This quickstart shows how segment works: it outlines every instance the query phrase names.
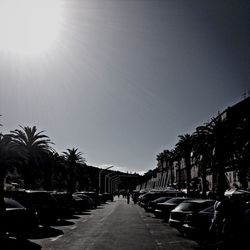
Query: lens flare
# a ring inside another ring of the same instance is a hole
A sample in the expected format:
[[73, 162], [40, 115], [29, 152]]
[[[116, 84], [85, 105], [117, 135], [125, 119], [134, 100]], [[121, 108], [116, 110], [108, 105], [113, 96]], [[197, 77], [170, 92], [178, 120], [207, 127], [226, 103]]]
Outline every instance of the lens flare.
[[62, 5], [60, 0], [0, 0], [0, 51], [2, 52], [15, 54], [23, 56], [38, 56], [48, 51], [58, 39], [62, 23]]

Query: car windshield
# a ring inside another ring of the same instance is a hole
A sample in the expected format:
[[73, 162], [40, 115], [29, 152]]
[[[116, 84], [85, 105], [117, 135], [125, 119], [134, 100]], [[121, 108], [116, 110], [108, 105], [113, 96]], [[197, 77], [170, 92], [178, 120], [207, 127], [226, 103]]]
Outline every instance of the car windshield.
[[57, 201], [54, 200], [56, 199], [52, 197], [49, 193], [45, 192], [35, 192], [33, 193], [29, 193], [29, 196], [32, 203], [37, 204], [53, 204]]
[[159, 203], [167, 200], [171, 198], [169, 197], [164, 197], [166, 196], [162, 197], [161, 197], [154, 200], [154, 202]]
[[207, 207], [212, 205], [213, 204], [211, 200], [211, 202], [205, 201], [207, 202], [184, 202], [178, 205], [175, 210], [178, 211], [199, 211], [206, 208]]
[[185, 200], [186, 199], [175, 198], [173, 198], [169, 200], [165, 203], [170, 204], [179, 204]]
[[214, 206], [211, 206], [207, 208], [201, 211], [201, 212], [208, 213], [214, 213]]
[[24, 208], [22, 205], [13, 199], [9, 198], [4, 198], [5, 206], [5, 208]]

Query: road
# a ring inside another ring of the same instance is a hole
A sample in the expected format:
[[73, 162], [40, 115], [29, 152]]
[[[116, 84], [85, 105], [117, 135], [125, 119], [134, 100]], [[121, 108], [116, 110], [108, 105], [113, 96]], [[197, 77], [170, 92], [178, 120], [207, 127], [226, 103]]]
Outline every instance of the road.
[[37, 246], [40, 246], [42, 250], [53, 250], [57, 249], [64, 250], [103, 250], [107, 249], [118, 250], [152, 250], [156, 249], [179, 250], [190, 250], [199, 249], [196, 243], [185, 238], [179, 235], [175, 229], [169, 227], [167, 223], [162, 222], [160, 219], [156, 219], [151, 213], [147, 213], [140, 207], [132, 203], [128, 204], [125, 199], [116, 197], [114, 202], [109, 202], [95, 210], [78, 215], [73, 218], [58, 225], [52, 227], [50, 231], [45, 236], [29, 240]]

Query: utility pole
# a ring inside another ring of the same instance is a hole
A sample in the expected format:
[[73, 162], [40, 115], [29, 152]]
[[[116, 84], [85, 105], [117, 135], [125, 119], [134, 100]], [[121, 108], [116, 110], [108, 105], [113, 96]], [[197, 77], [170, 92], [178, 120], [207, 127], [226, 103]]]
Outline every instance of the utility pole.
[[106, 174], [105, 177], [105, 188], [104, 186], [105, 193], [108, 192], [110, 192], [109, 187], [109, 182], [108, 184], [108, 188], [107, 185], [107, 179], [109, 178], [110, 180], [110, 176], [114, 174], [118, 175], [117, 174], [117, 172], [111, 172], [113, 173]]
[[100, 195], [101, 191], [101, 176], [102, 172], [107, 170], [115, 166], [110, 166], [104, 169], [99, 170], [99, 181], [98, 192]]

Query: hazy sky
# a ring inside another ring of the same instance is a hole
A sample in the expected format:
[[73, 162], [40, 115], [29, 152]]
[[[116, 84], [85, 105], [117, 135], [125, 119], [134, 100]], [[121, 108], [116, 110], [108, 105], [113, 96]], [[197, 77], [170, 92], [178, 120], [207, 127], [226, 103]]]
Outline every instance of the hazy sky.
[[[31, 25], [28, 30], [15, 29], [22, 19], [14, 22], [20, 7], [7, 16], [7, 20], [2, 20], [6, 25], [0, 25], [0, 40], [7, 36], [2, 29], [12, 29], [14, 42], [8, 47], [9, 41], [0, 45], [0, 98], [1, 130], [6, 133], [21, 126], [37, 126], [39, 131], [44, 130], [54, 143], [59, 153], [73, 147], [83, 152], [88, 164], [93, 166], [114, 165], [117, 169], [140, 172], [156, 168], [156, 155], [165, 149], [173, 149], [178, 140], [178, 135], [194, 132], [196, 127], [207, 121], [221, 111], [241, 100], [245, 90], [250, 90], [249, 75], [249, 1], [239, 0], [196, 0], [58, 0], [48, 14], [41, 13], [42, 21], [33, 22], [32, 10], [28, 12], [28, 21], [23, 26]], [[30, 46], [22, 47], [17, 46], [22, 43]], [[34, 50], [24, 54], [30, 47]], [[0, 6], [6, 0], [0, 0]]]

